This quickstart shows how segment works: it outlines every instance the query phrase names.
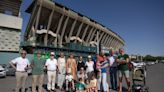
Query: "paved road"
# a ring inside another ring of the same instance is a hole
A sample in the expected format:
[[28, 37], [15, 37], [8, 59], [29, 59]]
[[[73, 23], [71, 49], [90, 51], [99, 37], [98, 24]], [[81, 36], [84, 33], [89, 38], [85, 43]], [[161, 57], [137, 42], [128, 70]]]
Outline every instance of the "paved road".
[[[146, 81], [147, 85], [149, 88], [149, 92], [164, 92], [164, 64], [160, 63], [161, 64], [157, 64], [150, 66], [147, 67], [147, 77]], [[0, 78], [0, 92], [14, 92], [15, 82], [15, 77], [8, 77], [4, 78]], [[27, 92], [32, 92], [30, 91], [31, 89], [31, 75], [29, 78], [28, 76], [26, 88], [28, 88]], [[45, 85], [43, 87], [43, 92], [46, 92], [46, 85]], [[47, 82], [46, 76], [45, 75], [44, 82], [46, 84]], [[125, 80], [123, 84], [124, 86], [125, 87], [126, 87]], [[57, 92], [62, 92], [58, 90], [57, 90]], [[112, 92], [117, 92], [115, 91], [109, 91]]]
[[147, 85], [149, 88], [149, 92], [164, 92], [164, 63], [158, 63], [160, 64], [151, 65], [153, 66], [148, 66], [147, 74], [147, 78], [146, 81]]

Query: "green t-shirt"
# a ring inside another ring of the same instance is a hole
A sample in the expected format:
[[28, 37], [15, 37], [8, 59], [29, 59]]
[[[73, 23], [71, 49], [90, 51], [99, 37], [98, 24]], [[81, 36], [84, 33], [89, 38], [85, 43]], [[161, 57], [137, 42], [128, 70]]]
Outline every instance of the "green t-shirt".
[[[119, 64], [118, 67], [119, 70], [124, 71], [129, 70], [128, 65], [127, 63], [123, 64]], [[119, 55], [118, 58], [120, 60], [125, 60], [130, 57], [126, 54], [123, 55]]]
[[32, 68], [32, 74], [35, 75], [39, 75], [44, 74], [44, 70], [45, 60], [43, 59], [38, 60], [36, 57], [32, 62], [33, 67]]
[[76, 86], [77, 90], [82, 91], [85, 89], [86, 84], [84, 83], [80, 83], [80, 82], [76, 84]]

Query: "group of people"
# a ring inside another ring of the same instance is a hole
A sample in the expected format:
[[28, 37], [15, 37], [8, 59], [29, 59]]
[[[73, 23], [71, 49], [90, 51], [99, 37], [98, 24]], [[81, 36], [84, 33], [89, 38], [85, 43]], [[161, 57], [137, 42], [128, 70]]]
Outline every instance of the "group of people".
[[[57, 88], [64, 91], [65, 90], [67, 91], [71, 89], [77, 92], [109, 92], [109, 88], [113, 89], [114, 90], [118, 90], [118, 92], [122, 92], [122, 80], [124, 75], [125, 77], [128, 88], [128, 92], [130, 92], [131, 91], [130, 86], [129, 71], [128, 67], [129, 57], [126, 53], [125, 55], [123, 48], [119, 50], [119, 54], [116, 55], [112, 49], [111, 49], [108, 56], [101, 52], [99, 52], [101, 53], [96, 55], [96, 59], [93, 59], [91, 55], [89, 55], [86, 61], [84, 61], [82, 56], [80, 56], [78, 60], [75, 59], [73, 54], [70, 54], [69, 58], [67, 60], [65, 57], [63, 52], [61, 52], [59, 57], [57, 60], [54, 52], [50, 52], [50, 58], [46, 60], [42, 59], [41, 56], [42, 52], [41, 51], [37, 51], [37, 57], [30, 62], [29, 61], [26, 57], [27, 52], [24, 50], [21, 51], [21, 56], [11, 60], [10, 65], [14, 68], [16, 69], [16, 92], [17, 92], [21, 89], [22, 92], [25, 92], [25, 83], [28, 76], [27, 70], [32, 67], [32, 92], [36, 92], [36, 83], [38, 80], [38, 92], [42, 92], [42, 88], [45, 71], [46, 71], [47, 75], [47, 88], [48, 92], [54, 91], [55, 92], [55, 84], [56, 82], [57, 83]], [[107, 79], [107, 71], [109, 71], [110, 75], [109, 73], [111, 83], [111, 87], [109, 87]], [[117, 87], [117, 74], [118, 72], [119, 80], [119, 84]], [[56, 81], [56, 77], [57, 78], [57, 82]]]

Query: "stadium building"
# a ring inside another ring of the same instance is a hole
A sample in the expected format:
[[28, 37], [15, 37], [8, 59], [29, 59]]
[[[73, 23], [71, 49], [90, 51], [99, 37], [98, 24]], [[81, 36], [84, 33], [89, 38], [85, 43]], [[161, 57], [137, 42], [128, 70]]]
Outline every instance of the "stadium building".
[[20, 11], [19, 13], [21, 4], [22, 1], [20, 0], [0, 0], [0, 52], [18, 52], [19, 50], [20, 42], [20, 38], [22, 27], [22, 18], [20, 16]]
[[32, 53], [39, 49], [45, 52], [53, 51], [57, 54], [61, 51], [65, 53], [65, 55], [69, 55], [70, 53], [74, 53], [75, 57], [81, 55], [85, 57], [89, 54], [94, 54], [98, 53], [103, 48], [109, 49], [107, 48], [112, 48], [116, 50], [124, 46], [125, 43], [123, 39], [117, 34], [110, 29], [106, 27], [92, 19], [86, 16], [72, 10], [68, 8], [67, 7], [57, 3], [50, 0], [34, 0], [31, 5], [27, 8], [26, 12], [31, 14], [30, 19], [25, 32], [24, 37], [24, 42], [21, 43], [21, 47], [25, 49], [30, 53]]
[[22, 19], [20, 13], [20, 8], [22, 1], [23, 0], [0, 0], [0, 55], [1, 59], [0, 60], [0, 64], [8, 64], [8, 62], [18, 56], [19, 56], [19, 55], [18, 51], [19, 52], [21, 36], [22, 26]]

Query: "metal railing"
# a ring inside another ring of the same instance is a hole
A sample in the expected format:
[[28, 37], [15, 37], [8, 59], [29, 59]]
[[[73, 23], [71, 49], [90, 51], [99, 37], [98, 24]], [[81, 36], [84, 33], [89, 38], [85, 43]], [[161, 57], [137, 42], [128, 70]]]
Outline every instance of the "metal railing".
[[77, 51], [87, 52], [91, 52], [96, 53], [97, 51], [97, 47], [87, 46], [82, 45], [77, 43], [66, 43], [63, 47], [57, 46], [59, 45], [55, 46], [51, 44], [49, 44], [46, 46], [42, 43], [37, 43], [30, 41], [24, 41], [23, 43], [22, 41], [20, 45], [23, 46], [29, 46], [38, 47], [36, 46], [50, 48], [63, 49]]

